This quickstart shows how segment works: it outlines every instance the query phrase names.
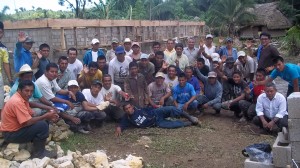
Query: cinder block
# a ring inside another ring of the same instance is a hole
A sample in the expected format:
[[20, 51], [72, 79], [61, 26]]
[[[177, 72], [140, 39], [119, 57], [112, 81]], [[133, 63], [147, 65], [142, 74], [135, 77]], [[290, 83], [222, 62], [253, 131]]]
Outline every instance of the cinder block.
[[292, 158], [298, 162], [300, 161], [300, 142], [291, 142], [292, 154]]
[[273, 162], [276, 167], [286, 167], [287, 165], [291, 165], [291, 144], [290, 144], [287, 146], [278, 146], [279, 139], [280, 139], [278, 135], [277, 137], [274, 144], [273, 145], [272, 151], [273, 153]]
[[289, 118], [292, 119], [300, 119], [300, 113], [299, 109], [300, 99], [300, 92], [293, 92], [292, 95], [291, 93], [287, 99], [288, 105], [288, 110]]
[[274, 164], [269, 165], [263, 164], [264, 163], [251, 161], [249, 160], [251, 159], [247, 158], [244, 163], [244, 168], [275, 168]]
[[288, 126], [289, 132], [289, 137], [290, 141], [300, 141], [300, 119], [288, 119], [288, 124], [289, 128]]

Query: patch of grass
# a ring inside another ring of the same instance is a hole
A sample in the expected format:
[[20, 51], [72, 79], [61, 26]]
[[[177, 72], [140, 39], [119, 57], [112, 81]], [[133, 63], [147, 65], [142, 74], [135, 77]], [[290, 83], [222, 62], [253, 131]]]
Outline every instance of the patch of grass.
[[81, 146], [88, 146], [89, 143], [91, 139], [85, 135], [76, 133], [72, 135], [66, 140], [61, 142], [61, 146], [64, 151], [66, 152], [68, 150], [74, 151], [79, 150], [83, 147]]

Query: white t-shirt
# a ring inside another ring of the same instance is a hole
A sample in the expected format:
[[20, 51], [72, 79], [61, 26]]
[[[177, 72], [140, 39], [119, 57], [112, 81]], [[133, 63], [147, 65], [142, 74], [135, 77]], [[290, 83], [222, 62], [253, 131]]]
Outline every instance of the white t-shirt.
[[[211, 48], [209, 48], [204, 44], [203, 46], [205, 50], [205, 53], [211, 56], [213, 52], [214, 54], [216, 51], [216, 47], [215, 46], [211, 46]], [[210, 63], [209, 59], [205, 58], [201, 53], [201, 57], [205, 60], [205, 66], [206, 64], [209, 68], [210, 66], [211, 68]]]
[[73, 75], [73, 79], [77, 79], [77, 75], [80, 74], [80, 73], [83, 69], [83, 65], [81, 61], [77, 59], [76, 60], [73, 64], [69, 63], [68, 64], [68, 68], [72, 74]]
[[88, 102], [93, 104], [95, 105], [99, 105], [102, 101], [103, 103], [104, 99], [102, 95], [103, 94], [99, 94], [101, 93], [99, 92], [97, 97], [93, 97], [91, 93], [90, 89], [84, 89], [82, 92]]
[[237, 68], [241, 73], [242, 73], [243, 77], [247, 79], [247, 81], [250, 81], [250, 75], [251, 73], [255, 73], [256, 65], [252, 57], [248, 56], [247, 55], [247, 60], [244, 66], [242, 64], [238, 59], [236, 60]]
[[131, 49], [128, 51], [125, 50], [126, 54], [126, 56], [130, 56], [133, 52], [133, 50]]
[[38, 87], [44, 97], [48, 100], [49, 100], [55, 97], [56, 92], [57, 92], [62, 89], [58, 86], [58, 85], [56, 81], [56, 79], [55, 79], [51, 81], [49, 81], [47, 77], [44, 75], [42, 75], [35, 83]]
[[93, 62], [97, 62], [98, 52], [96, 52], [92, 51], [92, 60]]
[[177, 75], [174, 80], [172, 80], [167, 76], [169, 75], [165, 74], [165, 78], [164, 83], [166, 83], [172, 91], [173, 87], [179, 84]]
[[121, 90], [121, 88], [117, 85], [112, 84], [110, 88], [108, 90], [103, 87], [101, 89], [100, 93], [104, 98], [106, 94], [111, 93], [112, 93], [112, 100], [116, 100], [117, 98], [118, 92], [122, 91]]
[[117, 58], [114, 58], [110, 61], [109, 66], [108, 74], [112, 75], [111, 76], [113, 84], [115, 81], [118, 82], [123, 83], [125, 78], [129, 75], [129, 63], [132, 62], [132, 58], [128, 56], [125, 56], [125, 60], [122, 63], [117, 60]]

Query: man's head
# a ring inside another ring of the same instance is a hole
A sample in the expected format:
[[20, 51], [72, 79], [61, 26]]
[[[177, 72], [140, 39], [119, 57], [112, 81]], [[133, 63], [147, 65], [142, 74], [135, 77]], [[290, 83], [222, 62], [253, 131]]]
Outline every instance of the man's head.
[[205, 60], [203, 58], [199, 57], [197, 59], [197, 66], [200, 70], [201, 69], [205, 66]]
[[207, 34], [209, 35], [206, 35], [206, 40], [205, 38], [206, 45], [207, 45], [211, 46], [213, 41], [213, 36], [211, 34]]
[[91, 42], [92, 48], [92, 50], [96, 52], [96, 50], [97, 52], [100, 46], [100, 43], [98, 39], [94, 38]]
[[68, 83], [68, 90], [70, 91], [75, 95], [79, 90], [79, 86], [77, 81], [75, 80], [70, 80]]
[[155, 81], [156, 85], [161, 86], [163, 85], [165, 77], [164, 73], [160, 72], [157, 72], [155, 76]]
[[148, 55], [143, 53], [144, 54], [141, 54], [140, 58], [140, 62], [142, 67], [146, 67], [148, 65], [149, 61], [148, 57], [149, 59], [149, 56]]
[[177, 43], [175, 46], [175, 48], [177, 56], [181, 56], [183, 51], [183, 44], [181, 43]]
[[274, 98], [277, 91], [276, 85], [274, 83], [270, 82], [271, 83], [267, 83], [265, 86], [265, 92], [267, 97], [271, 100]]
[[102, 87], [102, 85], [101, 81], [97, 80], [93, 80], [91, 85], [91, 89], [90, 89], [92, 96], [97, 97]]
[[229, 50], [230, 49], [233, 47], [233, 42], [232, 38], [228, 37], [227, 39], [226, 37], [226, 46]]
[[265, 80], [266, 76], [266, 72], [265, 69], [261, 68], [258, 68], [256, 72], [256, 81], [261, 81]]
[[187, 79], [186, 75], [183, 73], [181, 73], [180, 75], [179, 73], [178, 80], [180, 87], [184, 87], [186, 85]]
[[134, 106], [129, 103], [130, 102], [125, 102], [122, 107], [123, 107], [124, 112], [129, 115], [132, 115], [134, 112]]
[[50, 50], [50, 46], [48, 44], [44, 43], [39, 46], [39, 50], [42, 56], [46, 58], [49, 56]]
[[193, 73], [193, 68], [191, 66], [187, 66], [186, 68], [185, 66], [185, 72], [184, 70], [185, 76], [188, 78], [186, 79], [190, 79], [192, 77]]
[[112, 82], [111, 75], [107, 74], [104, 74], [102, 79], [103, 83], [103, 87], [108, 90], [111, 86]]
[[247, 56], [245, 52], [244, 51], [240, 51], [237, 53], [238, 59], [240, 62], [240, 63], [245, 64], [247, 61]]
[[26, 39], [23, 43], [23, 47], [27, 50], [29, 51], [32, 47], [33, 45], [33, 43], [35, 43], [33, 39], [30, 37], [26, 37]]
[[19, 81], [23, 81], [28, 80], [32, 81], [33, 76], [33, 72], [31, 68], [28, 64], [24, 64], [20, 69], [20, 71], [15, 75], [19, 77]]
[[97, 61], [98, 67], [100, 70], [103, 70], [106, 64], [106, 57], [100, 56], [101, 57], [97, 57]]
[[234, 71], [233, 74], [233, 79], [236, 84], [237, 84], [241, 83], [242, 79], [242, 73], [239, 71]]
[[129, 65], [129, 69], [130, 75], [134, 77], [137, 76], [138, 72], [138, 64], [134, 61], [132, 62], [130, 62]]
[[112, 41], [111, 46], [114, 51], [116, 50], [116, 49], [119, 45], [119, 40], [116, 38], [112, 38]]
[[160, 43], [155, 41], [156, 42], [153, 42], [152, 46], [152, 50], [155, 54], [158, 50], [159, 52], [161, 48], [161, 44]]
[[131, 47], [133, 51], [133, 54], [137, 54], [140, 53], [140, 44], [137, 42], [133, 42], [132, 45], [132, 47]]
[[76, 60], [77, 59], [77, 55], [78, 53], [76, 48], [72, 47], [73, 48], [69, 48], [67, 51], [68, 59], [69, 63], [73, 64]]
[[168, 39], [167, 41], [167, 45], [166, 46], [167, 50], [172, 51], [174, 48], [174, 40], [172, 39]]
[[156, 52], [155, 53], [155, 62], [159, 64], [162, 63], [163, 63], [164, 59], [164, 53], [162, 51], [158, 51]]
[[116, 56], [118, 61], [120, 62], [124, 62], [125, 58], [125, 51], [123, 46], [118, 46], [115, 51]]
[[25, 81], [20, 81], [19, 85], [18, 86], [18, 90], [17, 90], [18, 92], [25, 101], [29, 101], [29, 100], [31, 97], [33, 93], [34, 89], [34, 85], [32, 81], [30, 80], [23, 80]]
[[47, 64], [46, 68], [45, 75], [48, 79], [50, 81], [51, 81], [57, 78], [58, 74], [58, 67], [56, 63], [52, 63], [52, 62], [48, 64]]
[[126, 51], [130, 51], [131, 47], [131, 42], [130, 38], [125, 38], [123, 45], [124, 43], [124, 47]]
[[282, 72], [283, 71], [285, 67], [284, 60], [282, 57], [278, 56], [276, 57], [272, 60], [272, 61], [274, 65], [277, 70], [278, 71]]
[[216, 83], [217, 79], [217, 73], [213, 71], [212, 71], [208, 73], [208, 80], [209, 84], [214, 85]]
[[60, 56], [58, 60], [58, 63], [60, 71], [63, 72], [67, 69], [68, 65], [68, 58], [65, 56]]
[[175, 78], [177, 73], [176, 68], [176, 66], [174, 65], [170, 65], [167, 70], [167, 74], [170, 79], [174, 79]]
[[195, 46], [195, 39], [193, 37], [189, 37], [191, 38], [188, 38], [188, 47], [189, 49], [193, 49]]
[[262, 32], [260, 35], [260, 37], [261, 45], [264, 46], [264, 47], [269, 45], [270, 44], [271, 36], [270, 34], [266, 32]]
[[234, 68], [234, 62], [235, 62], [233, 57], [228, 57], [226, 60], [226, 66], [230, 69]]
[[89, 69], [88, 74], [91, 76], [93, 76], [97, 73], [98, 69], [98, 64], [95, 62], [90, 62], [88, 66]]
[[4, 25], [2, 21], [0, 21], [0, 40], [4, 35]]

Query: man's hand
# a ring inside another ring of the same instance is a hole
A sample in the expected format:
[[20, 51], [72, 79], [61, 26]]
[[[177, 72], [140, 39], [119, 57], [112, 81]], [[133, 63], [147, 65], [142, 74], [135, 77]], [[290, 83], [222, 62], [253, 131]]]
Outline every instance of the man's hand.
[[218, 41], [220, 45], [223, 44], [224, 40], [225, 39], [221, 36], [222, 37], [219, 37]]
[[112, 92], [110, 92], [106, 94], [105, 93], [104, 100], [109, 101], [113, 100], [112, 99]]
[[89, 70], [89, 68], [85, 65], [84, 64], [83, 70], [84, 74], [88, 74]]
[[272, 71], [274, 68], [274, 66], [271, 66], [264, 69], [266, 70], [264, 71], [268, 72]]
[[263, 128], [268, 129], [268, 123], [265, 119], [263, 122], [262, 120]]
[[121, 132], [121, 127], [117, 126], [119, 127], [116, 127], [115, 134], [115, 136], [119, 137], [121, 135], [122, 131]]
[[65, 103], [71, 108], [69, 109], [74, 109], [74, 106], [72, 102], [68, 101]]
[[40, 59], [42, 58], [42, 54], [38, 51], [35, 53], [37, 54], [37, 58]]
[[272, 130], [275, 124], [275, 122], [273, 120], [271, 121], [267, 124], [268, 129], [271, 130]]
[[249, 86], [247, 86], [244, 90], [244, 92], [249, 95], [250, 95], [251, 91]]
[[159, 102], [159, 105], [163, 106], [164, 104], [164, 98], [161, 98]]
[[177, 67], [179, 67], [179, 60], [177, 58], [175, 61]]
[[206, 108], [205, 109], [209, 107], [210, 106], [206, 103], [202, 105], [202, 108]]
[[80, 119], [76, 117], [72, 117], [71, 121], [77, 125], [81, 123], [81, 120]]
[[44, 114], [47, 121], [48, 120], [54, 122], [56, 122], [59, 118], [59, 117], [58, 113], [52, 110], [48, 111], [48, 112]]
[[200, 49], [203, 48], [204, 44], [204, 42], [203, 38], [200, 38], [199, 45]]
[[188, 107], [189, 104], [187, 103], [185, 103], [183, 107], [183, 110], [186, 111], [187, 111]]
[[221, 58], [221, 62], [224, 63], [225, 63], [227, 58], [224, 54]]
[[168, 64], [165, 60], [164, 62], [163, 60], [162, 69], [167, 69], [168, 68]]
[[27, 37], [27, 35], [23, 32], [21, 32], [23, 31], [19, 32], [18, 37], [18, 41], [22, 43], [25, 42], [25, 41]]

